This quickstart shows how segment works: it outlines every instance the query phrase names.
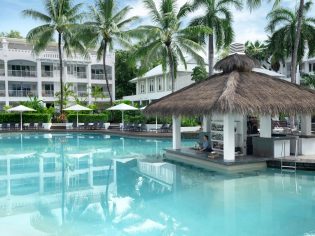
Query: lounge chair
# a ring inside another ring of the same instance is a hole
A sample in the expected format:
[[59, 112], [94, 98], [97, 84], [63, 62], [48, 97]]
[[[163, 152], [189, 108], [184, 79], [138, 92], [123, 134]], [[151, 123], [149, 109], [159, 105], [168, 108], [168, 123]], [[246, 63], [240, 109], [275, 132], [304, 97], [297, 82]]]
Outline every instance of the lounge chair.
[[167, 124], [163, 124], [159, 130], [159, 132], [163, 132], [161, 133], [165, 132], [168, 132], [169, 128], [169, 125]]
[[143, 132], [147, 132], [147, 125], [144, 123], [142, 123], [140, 127], [140, 130], [138, 131]]
[[42, 122], [39, 122], [37, 128], [39, 130], [40, 130], [44, 129], [43, 124]]
[[10, 123], [10, 130], [16, 130], [16, 124], [14, 123]]
[[31, 122], [28, 127], [28, 129], [33, 130], [35, 129], [35, 124], [32, 122]]
[[7, 123], [3, 123], [1, 127], [1, 130], [8, 130], [9, 128]]
[[98, 125], [97, 129], [98, 128], [99, 129], [103, 129], [104, 127], [104, 122], [99, 122]]

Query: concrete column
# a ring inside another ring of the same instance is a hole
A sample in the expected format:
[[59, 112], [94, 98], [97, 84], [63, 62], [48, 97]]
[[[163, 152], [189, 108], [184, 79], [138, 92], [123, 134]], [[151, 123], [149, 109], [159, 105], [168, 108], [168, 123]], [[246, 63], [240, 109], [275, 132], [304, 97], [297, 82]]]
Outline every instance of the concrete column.
[[271, 138], [272, 131], [271, 116], [272, 115], [264, 115], [260, 116], [260, 137], [269, 138]]
[[182, 117], [173, 115], [172, 118], [172, 125], [173, 123], [172, 129], [173, 149], [180, 149], [181, 147], [181, 118]]
[[87, 90], [88, 96], [88, 104], [91, 104], [92, 102], [91, 89], [92, 91], [91, 87], [92, 89], [92, 83], [91, 68], [91, 64], [88, 64], [87, 67], [87, 74], [88, 86]]
[[234, 124], [234, 115], [230, 113], [228, 113], [223, 115], [224, 135], [224, 161], [234, 161], [235, 159], [235, 143]]
[[209, 133], [211, 129], [211, 116], [209, 115], [203, 115], [202, 126], [203, 132]]
[[112, 71], [112, 92], [113, 100], [114, 102], [116, 97], [115, 88], [115, 59], [111, 67]]
[[304, 114], [302, 115], [301, 116], [301, 134], [304, 135], [311, 135], [312, 128], [311, 119], [311, 115], [309, 114]]
[[6, 60], [4, 60], [4, 64], [5, 76], [5, 100], [7, 107], [9, 104], [9, 93], [8, 78], [8, 61]]
[[37, 95], [40, 100], [42, 100], [42, 81], [41, 66], [41, 61], [38, 60], [37, 63], [37, 89], [38, 95]]

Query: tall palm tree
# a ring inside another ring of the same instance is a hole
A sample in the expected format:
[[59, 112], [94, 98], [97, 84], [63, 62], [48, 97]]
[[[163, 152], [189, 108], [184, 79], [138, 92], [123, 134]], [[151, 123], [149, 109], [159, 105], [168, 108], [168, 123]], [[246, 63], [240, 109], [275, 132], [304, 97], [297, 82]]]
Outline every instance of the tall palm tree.
[[85, 49], [83, 45], [76, 36], [77, 29], [79, 26], [78, 22], [83, 18], [83, 13], [81, 12], [82, 4], [74, 4], [74, 0], [44, 0], [44, 6], [45, 12], [43, 13], [32, 9], [24, 10], [23, 15], [43, 22], [43, 24], [29, 31], [27, 35], [27, 40], [34, 44], [34, 48], [35, 52], [39, 52], [45, 49], [50, 42], [53, 41], [55, 34], [57, 34], [58, 42], [58, 47], [60, 71], [60, 113], [63, 113], [64, 96], [63, 95], [63, 51], [69, 55], [74, 50], [78, 52], [85, 53]]
[[260, 61], [262, 61], [266, 60], [268, 56], [267, 51], [268, 53], [267, 46], [264, 42], [262, 42], [257, 40], [253, 42], [249, 41], [248, 40], [245, 44], [245, 53], [250, 56]]
[[103, 58], [103, 67], [106, 83], [111, 105], [113, 104], [113, 100], [111, 92], [109, 87], [108, 76], [106, 68], [106, 57], [108, 50], [112, 50], [114, 48], [114, 44], [118, 43], [122, 46], [129, 46], [130, 44], [128, 33], [131, 30], [128, 30], [127, 26], [135, 21], [138, 17], [128, 17], [131, 7], [127, 6], [120, 10], [116, 11], [114, 0], [96, 0], [94, 6], [90, 6], [89, 16], [89, 21], [85, 23], [85, 30], [83, 30], [84, 36], [90, 47], [98, 47], [97, 55], [99, 59]]
[[200, 34], [207, 34], [211, 32], [210, 28], [202, 25], [183, 27], [183, 22], [184, 18], [193, 8], [187, 3], [180, 7], [178, 11], [176, 9], [177, 0], [161, 0], [159, 9], [153, 0], [144, 0], [145, 7], [150, 11], [150, 15], [153, 25], [145, 25], [138, 28], [140, 35], [144, 34], [147, 40], [144, 46], [138, 50], [139, 55], [145, 58], [144, 62], [148, 63], [151, 62], [161, 62], [164, 73], [169, 65], [169, 72], [172, 83], [172, 92], [174, 92], [177, 66], [180, 62], [187, 67], [185, 56], [185, 54], [189, 55], [199, 64], [203, 64], [204, 62], [202, 57], [198, 53], [203, 51], [203, 47], [193, 39], [193, 36]]
[[[275, 54], [282, 55], [282, 60], [288, 57], [294, 58], [295, 44], [297, 35], [296, 32], [296, 27], [299, 17], [299, 13], [285, 8], [277, 8], [268, 14], [267, 18], [269, 22], [266, 28], [269, 32], [273, 33], [270, 39], [269, 46], [273, 49]], [[305, 53], [306, 44], [309, 49], [308, 55], [315, 55], [315, 18], [303, 16], [302, 20], [300, 38], [297, 57], [297, 62], [300, 63]], [[311, 8], [312, 4], [309, 0], [304, 6], [303, 12], [308, 13]], [[281, 50], [282, 54], [278, 51]], [[291, 68], [291, 74], [292, 72], [292, 66]]]
[[[208, 57], [209, 75], [213, 75], [214, 56], [214, 42], [216, 47], [218, 50], [224, 47], [228, 47], [232, 42], [234, 36], [234, 32], [232, 27], [232, 23], [233, 19], [231, 9], [232, 6], [238, 9], [242, 8], [242, 0], [194, 0], [193, 5], [195, 9], [201, 8], [205, 11], [204, 15], [197, 17], [192, 20], [191, 25], [203, 25], [213, 29], [213, 32], [204, 36], [208, 37]], [[216, 40], [214, 41], [214, 37]]]

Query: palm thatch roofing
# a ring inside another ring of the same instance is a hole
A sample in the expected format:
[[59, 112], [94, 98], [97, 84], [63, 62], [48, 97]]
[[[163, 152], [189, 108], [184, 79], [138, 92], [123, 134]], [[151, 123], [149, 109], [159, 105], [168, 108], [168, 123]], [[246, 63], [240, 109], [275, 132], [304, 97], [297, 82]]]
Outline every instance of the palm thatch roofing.
[[208, 115], [214, 112], [219, 113], [258, 114], [266, 115], [283, 113], [288, 114], [310, 114], [315, 112], [315, 91], [280, 79], [256, 72], [251, 71], [253, 68], [258, 66], [257, 61], [245, 55], [233, 54], [215, 64], [215, 69], [222, 70], [222, 73], [213, 75], [206, 80], [198, 83], [193, 84], [151, 103], [144, 111], [146, 115], [181, 115], [185, 116], [204, 115]]

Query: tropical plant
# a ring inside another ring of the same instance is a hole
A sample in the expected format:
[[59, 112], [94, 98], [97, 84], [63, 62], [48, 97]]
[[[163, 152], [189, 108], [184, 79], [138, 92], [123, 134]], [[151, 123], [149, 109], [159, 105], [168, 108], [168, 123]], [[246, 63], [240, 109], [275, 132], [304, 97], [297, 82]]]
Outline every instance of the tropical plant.
[[266, 61], [268, 58], [268, 49], [267, 45], [263, 42], [257, 40], [253, 42], [249, 41], [248, 40], [245, 44], [245, 53], [250, 56], [260, 61]]
[[96, 86], [92, 86], [91, 91], [91, 95], [93, 99], [94, 97], [94, 101], [96, 104], [97, 100], [98, 99], [102, 99], [106, 98], [106, 95], [104, 94], [103, 87], [95, 85]]
[[161, 0], [161, 5], [159, 10], [153, 0], [144, 0], [145, 7], [150, 11], [150, 15], [153, 25], [147, 25], [141, 26], [137, 29], [141, 36], [145, 35], [147, 40], [144, 46], [138, 50], [138, 55], [145, 58], [144, 62], [147, 63], [159, 61], [161, 62], [164, 74], [169, 66], [169, 72], [172, 83], [172, 92], [174, 92], [177, 66], [180, 62], [187, 68], [185, 53], [189, 55], [199, 64], [204, 64], [203, 58], [198, 53], [203, 52], [203, 47], [192, 37], [199, 34], [208, 34], [212, 31], [209, 27], [201, 25], [183, 27], [184, 23], [184, 18], [193, 8], [186, 2], [177, 12], [176, 7], [177, 0]]
[[[63, 87], [62, 91], [59, 91], [55, 93], [55, 95], [57, 98], [57, 99], [56, 103], [60, 106], [67, 106], [68, 103], [70, 98], [76, 98], [76, 95], [72, 88], [73, 88], [73, 84], [71, 83], [65, 83]], [[63, 94], [63, 99], [61, 99], [61, 94]]]
[[196, 66], [193, 70], [192, 74], [191, 75], [192, 78], [191, 79], [196, 82], [202, 81], [206, 79], [207, 79], [208, 74], [205, 67], [203, 66]]
[[204, 10], [204, 14], [193, 19], [190, 25], [194, 26], [198, 26], [202, 25], [211, 28], [214, 32], [203, 35], [202, 39], [204, 40], [204, 37], [208, 37], [208, 59], [209, 75], [213, 75], [214, 57], [214, 43], [216, 46], [217, 50], [219, 50], [223, 47], [228, 47], [232, 42], [234, 36], [234, 32], [232, 26], [233, 17], [232, 16], [231, 7], [235, 7], [237, 10], [242, 8], [242, 0], [194, 0], [193, 5], [195, 10], [200, 8]]
[[74, 4], [74, 0], [44, 0], [44, 8], [46, 12], [44, 13], [32, 9], [24, 10], [23, 12], [24, 16], [30, 17], [36, 20], [40, 20], [43, 24], [31, 30], [27, 35], [27, 40], [33, 44], [35, 52], [39, 52], [45, 49], [49, 42], [53, 40], [55, 34], [57, 34], [58, 40], [58, 48], [60, 72], [60, 113], [63, 113], [64, 98], [63, 89], [63, 50], [68, 55], [75, 51], [86, 55], [86, 49], [79, 39], [77, 34], [79, 26], [78, 22], [84, 17], [83, 13], [81, 12], [82, 4]]
[[[283, 8], [277, 8], [267, 15], [267, 19], [268, 17], [269, 22], [266, 29], [272, 33], [273, 33], [270, 39], [270, 46], [274, 53], [281, 57], [283, 61], [286, 57], [291, 57], [291, 82], [296, 83], [295, 78], [292, 74], [292, 69], [293, 71], [295, 57], [294, 53], [294, 49], [297, 36], [296, 26], [298, 23], [299, 11], [293, 11], [289, 9]], [[297, 57], [296, 59], [299, 64], [305, 54], [305, 49], [307, 45], [309, 49], [308, 55], [315, 55], [315, 19], [312, 17], [308, 17], [304, 16], [302, 20], [300, 38]], [[305, 3], [303, 11], [305, 14], [309, 12], [312, 6], [312, 2], [309, 1]]]
[[302, 77], [301, 83], [302, 85], [310, 88], [315, 89], [315, 74], [304, 74]]
[[110, 90], [108, 76], [106, 68], [106, 57], [108, 50], [112, 50], [117, 42], [119, 44], [122, 46], [129, 46], [130, 44], [128, 33], [131, 30], [127, 30], [128, 25], [133, 22], [138, 18], [136, 17], [129, 17], [127, 16], [131, 9], [131, 7], [127, 6], [122, 9], [118, 11], [115, 11], [115, 0], [96, 0], [94, 6], [90, 6], [90, 10], [88, 15], [89, 21], [84, 24], [83, 36], [88, 43], [90, 47], [98, 47], [97, 54], [98, 59], [103, 58], [103, 68], [108, 92], [110, 100], [110, 105], [114, 104], [112, 94]]

